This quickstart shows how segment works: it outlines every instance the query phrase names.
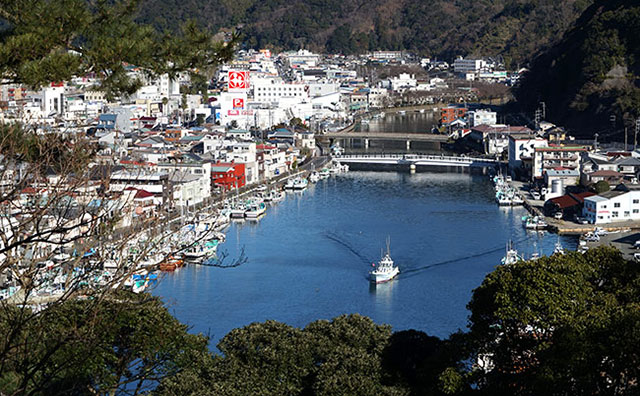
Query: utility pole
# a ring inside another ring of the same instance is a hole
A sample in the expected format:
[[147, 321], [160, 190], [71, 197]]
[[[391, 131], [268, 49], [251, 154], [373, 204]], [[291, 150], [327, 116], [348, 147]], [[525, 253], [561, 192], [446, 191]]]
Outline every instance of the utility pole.
[[545, 102], [541, 102], [542, 118], [544, 121], [546, 118], [546, 104]]
[[638, 133], [640, 130], [640, 118], [639, 118], [637, 119], [636, 120], [635, 125], [634, 144], [634, 151], [636, 150], [637, 146], [637, 137]]
[[625, 125], [624, 132], [625, 146], [624, 151], [627, 151], [628, 147], [627, 142], [627, 128]]
[[599, 135], [597, 134], [599, 133], [595, 133], [594, 136], [594, 149], [597, 150], [598, 146], [598, 142], [597, 140]]

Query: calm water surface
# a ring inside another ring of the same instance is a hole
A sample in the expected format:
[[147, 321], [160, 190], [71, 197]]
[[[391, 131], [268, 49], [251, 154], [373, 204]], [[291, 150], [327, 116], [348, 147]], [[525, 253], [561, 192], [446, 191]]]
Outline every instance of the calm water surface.
[[[504, 254], [506, 241], [512, 239], [521, 253], [529, 256], [534, 250], [550, 255], [559, 236], [525, 231], [519, 219], [527, 212], [521, 208], [500, 208], [493, 201], [493, 189], [486, 176], [446, 173], [416, 173], [352, 172], [319, 182], [302, 193], [289, 193], [284, 201], [269, 207], [266, 216], [255, 222], [233, 223], [227, 231], [227, 242], [220, 246], [233, 258], [244, 248], [249, 261], [240, 267], [225, 269], [191, 265], [166, 275], [155, 289], [181, 321], [192, 326], [194, 332], [210, 333], [213, 347], [231, 329], [271, 318], [299, 327], [318, 319], [329, 319], [344, 313], [358, 313], [371, 317], [375, 322], [391, 324], [394, 330], [417, 329], [442, 338], [466, 326], [468, 313], [466, 306], [473, 290], [498, 263]], [[391, 239], [391, 254], [401, 271], [399, 277], [391, 283], [371, 287], [366, 277], [373, 261], [378, 260], [387, 236]], [[568, 248], [575, 249], [577, 240], [560, 236], [560, 241]]]

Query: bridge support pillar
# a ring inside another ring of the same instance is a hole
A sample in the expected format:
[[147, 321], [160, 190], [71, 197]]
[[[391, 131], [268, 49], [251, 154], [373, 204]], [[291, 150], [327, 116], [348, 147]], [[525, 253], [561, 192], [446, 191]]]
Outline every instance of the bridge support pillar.
[[365, 137], [364, 142], [364, 148], [367, 149], [369, 148], [369, 139], [366, 139]]
[[407, 151], [411, 149], [411, 142], [412, 141], [408, 140], [406, 142], [406, 149]]

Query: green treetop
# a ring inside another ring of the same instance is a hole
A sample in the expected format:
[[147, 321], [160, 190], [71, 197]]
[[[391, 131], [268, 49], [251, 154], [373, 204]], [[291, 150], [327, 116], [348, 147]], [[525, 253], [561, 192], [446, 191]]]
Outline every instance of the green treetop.
[[0, 77], [4, 82], [24, 84], [34, 89], [52, 82], [66, 81], [75, 76], [82, 76], [93, 73], [102, 80], [100, 89], [105, 91], [109, 97], [120, 94], [129, 94], [135, 92], [142, 82], [127, 75], [126, 65], [134, 65], [151, 76], [166, 73], [173, 76], [182, 71], [203, 71], [223, 61], [231, 59], [236, 36], [228, 43], [214, 42], [211, 37], [192, 22], [185, 23], [179, 34], [160, 33], [149, 26], [136, 23], [133, 18], [138, 4], [138, 0], [3, 0], [0, 6]]

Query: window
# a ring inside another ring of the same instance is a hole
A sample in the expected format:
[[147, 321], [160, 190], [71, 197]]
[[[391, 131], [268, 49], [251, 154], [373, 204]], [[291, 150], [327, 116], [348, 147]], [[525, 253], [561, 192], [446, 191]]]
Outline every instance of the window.
[[602, 208], [605, 209], [607, 208], [607, 205], [603, 205]]
[[638, 209], [633, 209], [633, 214], [637, 214], [640, 213], [640, 210]]
[[624, 217], [628, 217], [630, 216], [630, 212], [628, 211], [624, 211]]
[[620, 203], [614, 203], [614, 208], [619, 208], [620, 207]]
[[612, 216], [610, 217], [617, 218], [618, 216], [618, 212], [616, 211], [612, 211]]
[[638, 199], [633, 199], [633, 204], [637, 204], [640, 203], [640, 200]]

